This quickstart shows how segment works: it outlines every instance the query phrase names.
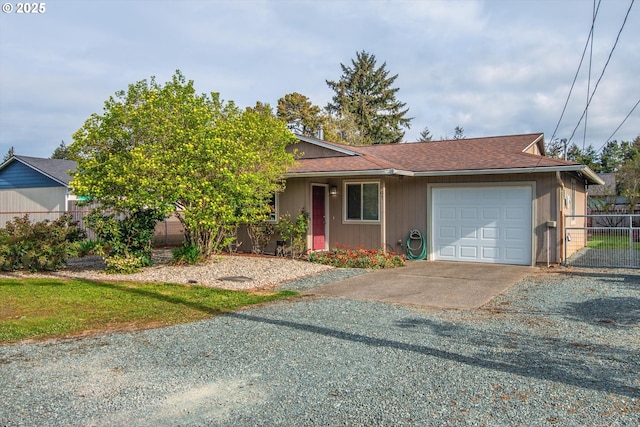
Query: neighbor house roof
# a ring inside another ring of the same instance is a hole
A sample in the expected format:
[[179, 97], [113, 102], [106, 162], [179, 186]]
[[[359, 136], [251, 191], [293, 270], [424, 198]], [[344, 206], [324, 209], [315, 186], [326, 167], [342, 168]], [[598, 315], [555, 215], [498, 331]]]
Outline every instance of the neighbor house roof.
[[[543, 152], [543, 133], [452, 140], [365, 146], [347, 146], [323, 141], [323, 147], [333, 146], [350, 152], [338, 157], [300, 159], [295, 167], [289, 171], [288, 176], [304, 176], [373, 175], [394, 175], [429, 176], [510, 173], [520, 173], [564, 171], [582, 172], [592, 183], [601, 184], [600, 178], [586, 166], [563, 160], [555, 159], [531, 152]], [[313, 144], [317, 139], [299, 136], [300, 140]], [[537, 144], [538, 150], [531, 150], [532, 146]]]
[[69, 173], [69, 171], [75, 171], [77, 166], [76, 162], [71, 160], [55, 159], [41, 158], [17, 155], [14, 155], [4, 163], [0, 165], [0, 170], [4, 168], [13, 162], [17, 161], [36, 171], [61, 184], [68, 187], [72, 178]]
[[616, 196], [616, 178], [615, 173], [600, 173], [598, 175], [604, 183], [603, 185], [594, 185], [589, 187], [589, 196]]

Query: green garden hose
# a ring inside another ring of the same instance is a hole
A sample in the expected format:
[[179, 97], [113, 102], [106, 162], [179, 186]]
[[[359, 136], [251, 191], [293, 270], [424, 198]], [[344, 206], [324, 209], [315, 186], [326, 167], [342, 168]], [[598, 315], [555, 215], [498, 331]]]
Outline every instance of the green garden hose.
[[[424, 260], [426, 256], [427, 252], [426, 243], [424, 237], [419, 230], [415, 229], [411, 229], [407, 241], [407, 258], [410, 260]], [[415, 249], [412, 245], [412, 241], [419, 241], [419, 245]]]

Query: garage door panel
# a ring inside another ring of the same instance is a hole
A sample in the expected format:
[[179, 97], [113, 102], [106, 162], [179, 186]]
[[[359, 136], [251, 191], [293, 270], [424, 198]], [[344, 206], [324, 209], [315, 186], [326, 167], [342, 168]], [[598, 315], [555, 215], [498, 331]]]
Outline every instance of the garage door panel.
[[482, 250], [482, 257], [487, 260], [498, 260], [500, 252], [498, 248], [492, 247], [483, 247]]
[[448, 245], [450, 246], [442, 246], [440, 250], [440, 256], [444, 259], [448, 258], [455, 259], [456, 255], [456, 247], [454, 246]]
[[505, 208], [505, 214], [504, 218], [507, 220], [511, 220], [520, 221], [524, 219], [526, 215], [525, 214], [524, 209], [520, 207], [512, 207], [508, 208]]
[[463, 259], [470, 260], [474, 260], [478, 258], [478, 248], [474, 246], [466, 246], [462, 245], [458, 248], [460, 249], [459, 256]]
[[482, 214], [481, 219], [486, 220], [495, 220], [500, 219], [500, 209], [498, 208], [483, 208], [482, 210]]
[[528, 233], [527, 231], [521, 228], [505, 228], [505, 240], [518, 241], [520, 241], [527, 238], [526, 234]]
[[434, 188], [432, 192], [432, 210], [435, 214], [433, 221], [433, 251], [435, 259], [529, 265], [531, 261], [532, 223], [531, 219], [532, 203], [532, 188], [528, 186], [506, 187], [496, 186], [494, 187], [462, 188], [449, 187], [445, 188]]
[[485, 240], [495, 240], [499, 239], [500, 233], [499, 234], [499, 229], [494, 227], [483, 227], [482, 230], [482, 239]]
[[471, 208], [467, 207], [465, 208], [461, 208], [460, 211], [460, 219], [467, 220], [475, 220], [479, 219], [478, 216], [478, 209], [476, 208]]
[[476, 240], [478, 237], [478, 232], [477, 228], [471, 227], [460, 227], [460, 233], [459, 235], [461, 239], [471, 239]]
[[439, 218], [444, 220], [449, 219], [456, 219], [456, 215], [457, 211], [454, 207], [441, 207], [438, 211], [438, 216]]
[[440, 226], [439, 229], [438, 236], [441, 238], [448, 238], [448, 239], [457, 237], [456, 236], [456, 227], [452, 226]]
[[505, 248], [505, 258], [508, 260], [514, 261], [518, 261], [522, 259], [523, 258], [525, 254], [524, 250], [523, 250], [519, 248]]

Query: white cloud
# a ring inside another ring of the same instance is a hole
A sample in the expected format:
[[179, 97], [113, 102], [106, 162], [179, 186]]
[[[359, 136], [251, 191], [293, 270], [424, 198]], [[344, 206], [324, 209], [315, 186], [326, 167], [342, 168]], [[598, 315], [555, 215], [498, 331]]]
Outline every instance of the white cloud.
[[[284, 94], [296, 91], [308, 96], [314, 104], [325, 106], [333, 94], [324, 81], [341, 77], [340, 63], [348, 64], [358, 51], [365, 50], [376, 55], [380, 65], [386, 61], [388, 71], [397, 75], [398, 99], [407, 103], [414, 121], [405, 139], [415, 139], [426, 125], [434, 136], [453, 135], [454, 126], [463, 125], [468, 136], [544, 131], [550, 137], [562, 111], [590, 27], [591, 3], [577, 0], [553, 1], [427, 1], [269, 0], [157, 2], [138, 1], [118, 2], [99, 0], [84, 2], [60, 0], [47, 7], [47, 14], [35, 18], [0, 15], [0, 151], [13, 144], [23, 154], [47, 156], [94, 112], [100, 112], [106, 98], [129, 84], [155, 75], [160, 83], [168, 80], [177, 68], [194, 81], [199, 92], [215, 91], [244, 107], [259, 101], [275, 104]], [[609, 136], [640, 96], [640, 8], [634, 8], [590, 109], [588, 119], [588, 138], [596, 143]], [[616, 36], [629, 2], [602, 2], [595, 31], [592, 80], [598, 76]], [[583, 67], [558, 133], [564, 137], [574, 129], [586, 101], [587, 77]], [[635, 112], [617, 138], [631, 139], [640, 133], [640, 111]]]

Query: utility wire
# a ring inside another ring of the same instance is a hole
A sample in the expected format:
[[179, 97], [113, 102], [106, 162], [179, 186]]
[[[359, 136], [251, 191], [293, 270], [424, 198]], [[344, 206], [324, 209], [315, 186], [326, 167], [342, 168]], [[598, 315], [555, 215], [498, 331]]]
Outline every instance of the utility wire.
[[583, 50], [580, 62], [577, 69], [568, 95], [566, 100], [560, 117], [552, 135], [550, 142], [554, 140], [556, 133], [562, 120], [564, 115], [578, 76], [588, 47], [594, 31], [594, 27], [596, 18], [602, 0], [598, 0], [598, 5], [593, 16], [592, 23], [585, 46]]
[[631, 115], [638, 106], [640, 103], [640, 99], [638, 99], [638, 100], [627, 115], [620, 124], [607, 139], [597, 152], [598, 152], [602, 151], [607, 144], [613, 137]]
[[[590, 91], [591, 77], [592, 67], [593, 51], [594, 37], [594, 33], [592, 33], [590, 45], [589, 61], [587, 90], [586, 94], [587, 98], [587, 109], [588, 107], [589, 95]], [[588, 118], [588, 110], [585, 115], [585, 119], [583, 137], [582, 149], [584, 152], [586, 141]], [[593, 0], [593, 23], [595, 23], [595, 17], [596, 5], [595, 0]]]
[[623, 29], [627, 21], [630, 12], [635, 0], [631, 0], [631, 2], [626, 14], [624, 20], [616, 38], [615, 42], [610, 52], [607, 60], [604, 66], [600, 76], [595, 85], [594, 89], [580, 118], [577, 124], [568, 140], [568, 144], [571, 141], [582, 120], [585, 116], [588, 108], [591, 102], [601, 80], [609, 63], [616, 46], [618, 42]]

